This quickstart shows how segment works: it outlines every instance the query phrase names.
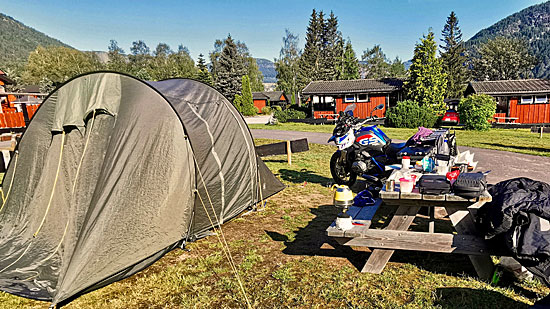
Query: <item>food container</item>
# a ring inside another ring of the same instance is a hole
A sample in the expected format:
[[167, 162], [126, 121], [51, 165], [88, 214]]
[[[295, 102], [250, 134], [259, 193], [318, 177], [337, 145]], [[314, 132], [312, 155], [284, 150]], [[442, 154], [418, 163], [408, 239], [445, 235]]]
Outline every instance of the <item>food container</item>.
[[395, 189], [395, 181], [394, 179], [390, 179], [386, 181], [385, 191], [389, 192], [393, 192]]
[[412, 192], [414, 184], [414, 179], [410, 178], [400, 178], [400, 191], [403, 193], [408, 193]]
[[405, 169], [406, 170], [410, 168], [410, 157], [408, 156], [403, 156], [402, 159], [402, 169]]
[[415, 170], [421, 172], [423, 171], [423, 168], [422, 161], [416, 161], [415, 166]]

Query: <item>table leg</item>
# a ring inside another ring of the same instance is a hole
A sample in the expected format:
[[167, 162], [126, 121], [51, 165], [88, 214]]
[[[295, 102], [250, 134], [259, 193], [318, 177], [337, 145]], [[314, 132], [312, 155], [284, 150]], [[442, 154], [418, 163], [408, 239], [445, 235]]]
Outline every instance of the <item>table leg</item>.
[[[446, 207], [446, 209], [450, 219], [458, 234], [475, 235], [477, 234], [474, 222], [469, 210], [467, 209], [460, 209], [452, 207]], [[468, 255], [479, 277], [484, 280], [491, 280], [494, 270], [494, 265], [491, 259], [490, 255]]]
[[[413, 221], [420, 208], [419, 206], [399, 206], [388, 225], [385, 229], [403, 231], [407, 230]], [[374, 249], [368, 259], [365, 265], [361, 271], [363, 273], [373, 273], [380, 274], [393, 254], [394, 250], [384, 249]]]
[[428, 207], [429, 217], [430, 217], [429, 226], [429, 233], [434, 233], [435, 231], [435, 207]]

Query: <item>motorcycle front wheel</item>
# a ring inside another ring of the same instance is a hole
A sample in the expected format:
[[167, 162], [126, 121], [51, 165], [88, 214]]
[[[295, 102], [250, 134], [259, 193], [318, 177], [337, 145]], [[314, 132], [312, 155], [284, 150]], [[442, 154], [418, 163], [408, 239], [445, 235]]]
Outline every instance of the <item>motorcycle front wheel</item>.
[[330, 162], [330, 168], [331, 174], [335, 182], [340, 185], [344, 185], [351, 186], [355, 183], [357, 176], [354, 172], [347, 168], [345, 164], [342, 160], [340, 152], [335, 152], [332, 156]]

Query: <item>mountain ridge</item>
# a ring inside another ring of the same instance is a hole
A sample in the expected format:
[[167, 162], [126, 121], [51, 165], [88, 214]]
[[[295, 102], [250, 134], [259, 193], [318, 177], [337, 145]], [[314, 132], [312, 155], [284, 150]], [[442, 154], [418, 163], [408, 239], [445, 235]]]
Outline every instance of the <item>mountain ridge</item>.
[[33, 28], [26, 25], [7, 15], [0, 13], [0, 64], [3, 66], [15, 66], [24, 63], [27, 59], [29, 54], [36, 49], [39, 45], [46, 46], [61, 46], [72, 47]]
[[536, 57], [539, 62], [533, 70], [533, 77], [538, 78], [550, 78], [550, 1], [544, 3], [533, 5], [506, 17], [486, 28], [479, 31], [466, 42], [466, 47], [470, 49], [474, 48], [485, 42], [498, 36], [502, 36], [523, 39], [528, 45], [529, 51]]

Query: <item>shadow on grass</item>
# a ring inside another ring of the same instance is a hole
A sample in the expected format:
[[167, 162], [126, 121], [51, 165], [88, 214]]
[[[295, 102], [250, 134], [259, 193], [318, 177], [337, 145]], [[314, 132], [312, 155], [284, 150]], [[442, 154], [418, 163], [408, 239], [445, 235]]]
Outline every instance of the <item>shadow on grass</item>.
[[483, 144], [491, 146], [498, 147], [508, 148], [520, 150], [528, 150], [540, 152], [546, 152], [550, 153], [550, 148], [537, 147], [527, 146], [512, 145], [508, 145], [497, 143], [483, 143]]
[[302, 183], [306, 182], [319, 184], [323, 185], [327, 185], [332, 184], [333, 180], [332, 178], [328, 178], [317, 174], [311, 171], [304, 169], [298, 170], [300, 171], [295, 170], [285, 169], [280, 169], [279, 172], [280, 176], [283, 180], [295, 183]]
[[[306, 226], [298, 230], [292, 241], [285, 235], [271, 231], [264, 231], [274, 241], [283, 242], [286, 247], [282, 252], [289, 255], [319, 256], [347, 258], [358, 270], [361, 270], [370, 254], [369, 248], [363, 247], [363, 251], [355, 250], [348, 246], [343, 246], [337, 243], [333, 238], [326, 236], [326, 230], [331, 224], [340, 210], [332, 205], [322, 205], [315, 208], [310, 208], [310, 212], [315, 216]], [[476, 277], [477, 275], [467, 255], [396, 250], [391, 258], [390, 262], [413, 264], [418, 267], [434, 273], [454, 275], [458, 276], [465, 275]], [[381, 207], [374, 218], [372, 227], [382, 228], [386, 225], [388, 216], [393, 212], [394, 208], [390, 207]], [[427, 229], [427, 219], [417, 218], [411, 227], [412, 230], [420, 230]], [[445, 231], [452, 228], [447, 226], [451, 222], [436, 222], [436, 231]]]
[[[296, 233], [296, 238], [290, 242], [287, 236], [273, 231], [265, 231], [270, 238], [275, 241], [284, 242], [286, 247], [283, 251], [283, 253], [291, 255], [322, 256], [347, 258], [356, 268], [361, 269], [368, 255], [366, 252], [357, 252], [349, 247], [340, 245], [330, 237], [326, 236], [325, 232], [326, 228], [330, 225], [340, 211], [332, 205], [322, 205], [316, 208], [310, 208], [311, 213], [315, 215], [315, 218], [309, 222], [307, 226], [299, 229]], [[324, 244], [327, 244], [334, 248], [322, 248]]]
[[436, 290], [437, 300], [436, 305], [441, 308], [449, 309], [454, 308], [528, 308], [529, 305], [514, 300], [496, 291], [472, 289], [473, 288], [438, 288]]

